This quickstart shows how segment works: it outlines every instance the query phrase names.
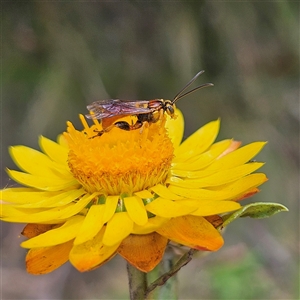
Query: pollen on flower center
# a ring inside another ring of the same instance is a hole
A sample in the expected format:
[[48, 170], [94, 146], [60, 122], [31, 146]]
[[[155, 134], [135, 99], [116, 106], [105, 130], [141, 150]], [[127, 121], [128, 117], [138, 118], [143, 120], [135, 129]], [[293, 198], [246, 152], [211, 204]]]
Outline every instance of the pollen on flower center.
[[[173, 145], [167, 133], [165, 126], [165, 119], [160, 120], [156, 123], [150, 125], [146, 123], [139, 129], [127, 131], [118, 128], [114, 128], [101, 136], [97, 136], [97, 132], [102, 130], [101, 124], [95, 120], [93, 125], [89, 126], [83, 116], [79, 115], [84, 128], [83, 132], [76, 130], [71, 122], [68, 122], [68, 126], [67, 130], [64, 134], [68, 142], [69, 149], [68, 162], [70, 169], [74, 176], [83, 186], [90, 193], [97, 191], [107, 195], [116, 195], [122, 193], [131, 193], [145, 189], [165, 181], [168, 175], [173, 155]], [[127, 117], [126, 122], [135, 122], [134, 117]]]

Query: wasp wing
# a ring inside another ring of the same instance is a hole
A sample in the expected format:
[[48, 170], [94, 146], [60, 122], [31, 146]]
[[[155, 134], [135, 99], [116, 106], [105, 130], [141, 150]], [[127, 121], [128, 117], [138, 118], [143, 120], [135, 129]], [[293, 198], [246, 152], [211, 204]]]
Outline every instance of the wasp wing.
[[92, 118], [100, 119], [109, 118], [120, 115], [129, 115], [144, 114], [149, 113], [153, 111], [152, 109], [148, 108], [149, 101], [145, 100], [139, 100], [133, 101], [129, 100], [111, 99], [102, 100], [96, 101], [86, 107], [92, 113], [86, 115], [87, 118], [94, 119]]

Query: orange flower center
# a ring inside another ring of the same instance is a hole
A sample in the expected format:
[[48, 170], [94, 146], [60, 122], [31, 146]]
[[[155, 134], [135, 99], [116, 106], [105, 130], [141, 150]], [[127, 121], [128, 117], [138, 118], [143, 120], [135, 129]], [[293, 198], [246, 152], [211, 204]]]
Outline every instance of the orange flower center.
[[[83, 132], [76, 130], [71, 122], [67, 122], [68, 128], [64, 135], [68, 141], [69, 151], [68, 162], [70, 169], [74, 176], [88, 192], [92, 193], [98, 191], [106, 195], [118, 195], [122, 193], [132, 194], [134, 192], [146, 189], [159, 183], [163, 183], [168, 176], [173, 156], [174, 149], [165, 127], [165, 117], [157, 122], [152, 124], [144, 123], [140, 129], [126, 131], [116, 127], [100, 136], [96, 133], [102, 130], [101, 124], [95, 119], [93, 125], [89, 126], [83, 116], [79, 115], [84, 128]], [[134, 124], [136, 117], [127, 117], [122, 119], [130, 124]]]

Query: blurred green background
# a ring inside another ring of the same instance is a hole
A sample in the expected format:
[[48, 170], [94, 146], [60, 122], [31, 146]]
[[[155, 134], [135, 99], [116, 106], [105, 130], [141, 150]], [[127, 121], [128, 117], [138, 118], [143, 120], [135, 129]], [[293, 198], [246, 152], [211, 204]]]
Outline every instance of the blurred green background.
[[[83, 1], [79, 2], [45, 1], [23, 2], [2, 2], [2, 106], [1, 119], [2, 187], [15, 185], [4, 172], [5, 167], [16, 168], [6, 151], [9, 145], [24, 144], [38, 149], [38, 136], [43, 135], [53, 139], [65, 129], [67, 119], [78, 125], [78, 113], [87, 113], [86, 105], [96, 100], [110, 98], [136, 99], [171, 98], [201, 69], [206, 71], [196, 83], [213, 82], [215, 86], [198, 92], [177, 102], [186, 117], [186, 137], [206, 122], [221, 117], [222, 123], [219, 139], [232, 137], [245, 143], [257, 140], [268, 140], [267, 145], [257, 159], [268, 163], [261, 169], [268, 175], [269, 181], [263, 185], [261, 193], [246, 202], [253, 201], [280, 202], [289, 208], [291, 212], [279, 214], [269, 219], [259, 220], [241, 219], [230, 225], [225, 233], [225, 245], [221, 250], [202, 259], [195, 259], [180, 271], [179, 299], [299, 299], [299, 44], [299, 1], [241, 1]], [[22, 225], [1, 223], [1, 299], [128, 299], [127, 282], [125, 262], [120, 258], [116, 258], [96, 271], [80, 274], [68, 263], [51, 274], [38, 277], [26, 274], [24, 259], [26, 250], [19, 247]]]

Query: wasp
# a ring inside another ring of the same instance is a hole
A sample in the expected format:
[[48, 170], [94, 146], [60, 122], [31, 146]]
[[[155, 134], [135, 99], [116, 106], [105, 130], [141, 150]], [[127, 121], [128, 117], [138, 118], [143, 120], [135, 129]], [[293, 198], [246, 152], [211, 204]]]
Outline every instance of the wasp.
[[[141, 128], [146, 121], [148, 124], [155, 123], [166, 113], [173, 119], [175, 116], [175, 103], [180, 99], [204, 87], [213, 86], [213, 83], [206, 83], [196, 87], [189, 91], [185, 92], [188, 87], [202, 74], [204, 73], [204, 69], [195, 75], [175, 96], [172, 100], [157, 99], [149, 100], [132, 100], [110, 99], [96, 101], [86, 107], [91, 112], [85, 116], [90, 119], [97, 119], [101, 120], [103, 130], [96, 132], [98, 133], [94, 137], [103, 135], [104, 133], [108, 132], [115, 127], [126, 131], [135, 130]], [[137, 120], [133, 125], [125, 121], [117, 121], [126, 116], [136, 116]]]

